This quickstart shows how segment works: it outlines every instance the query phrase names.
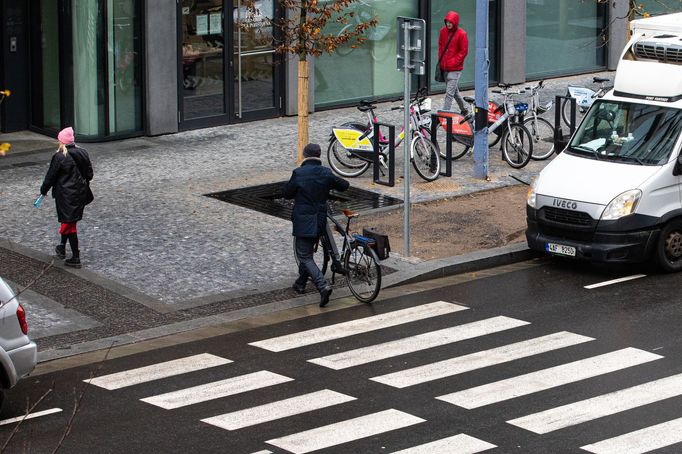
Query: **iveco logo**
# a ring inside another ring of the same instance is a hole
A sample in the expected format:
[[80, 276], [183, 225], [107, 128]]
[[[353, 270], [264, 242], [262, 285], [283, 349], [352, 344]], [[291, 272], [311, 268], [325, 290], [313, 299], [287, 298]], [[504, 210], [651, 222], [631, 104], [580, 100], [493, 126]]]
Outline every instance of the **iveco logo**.
[[568, 200], [558, 199], [554, 198], [553, 201], [553, 206], [567, 209], [576, 210], [578, 206], [576, 202]]

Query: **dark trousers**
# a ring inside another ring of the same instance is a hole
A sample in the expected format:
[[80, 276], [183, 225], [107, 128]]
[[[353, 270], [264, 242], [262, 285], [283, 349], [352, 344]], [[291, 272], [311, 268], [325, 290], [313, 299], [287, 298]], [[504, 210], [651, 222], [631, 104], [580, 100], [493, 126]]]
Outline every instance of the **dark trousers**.
[[295, 283], [299, 286], [302, 287], [306, 285], [308, 278], [311, 278], [317, 289], [320, 291], [327, 286], [327, 282], [316, 264], [314, 260], [314, 254], [315, 246], [318, 242], [318, 238], [296, 237], [296, 252], [299, 262], [299, 276]]

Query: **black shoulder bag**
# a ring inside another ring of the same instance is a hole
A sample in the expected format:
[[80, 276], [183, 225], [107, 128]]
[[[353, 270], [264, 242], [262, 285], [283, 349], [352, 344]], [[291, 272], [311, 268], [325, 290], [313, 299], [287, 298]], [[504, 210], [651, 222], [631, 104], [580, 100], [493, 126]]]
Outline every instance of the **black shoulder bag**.
[[451, 40], [453, 38], [454, 34], [455, 33], [451, 33], [449, 37], [445, 47], [442, 53], [439, 57], [435, 70], [435, 81], [440, 82], [445, 82], [445, 71], [440, 67], [440, 63], [447, 50]]

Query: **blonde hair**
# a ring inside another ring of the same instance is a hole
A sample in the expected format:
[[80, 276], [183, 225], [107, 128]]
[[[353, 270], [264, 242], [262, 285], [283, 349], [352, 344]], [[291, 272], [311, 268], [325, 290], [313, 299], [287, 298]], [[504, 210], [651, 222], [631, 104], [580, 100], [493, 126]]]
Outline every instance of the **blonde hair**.
[[67, 156], [67, 152], [68, 153], [66, 145], [60, 142], [59, 143], [58, 150], [56, 151], [61, 151], [64, 156]]

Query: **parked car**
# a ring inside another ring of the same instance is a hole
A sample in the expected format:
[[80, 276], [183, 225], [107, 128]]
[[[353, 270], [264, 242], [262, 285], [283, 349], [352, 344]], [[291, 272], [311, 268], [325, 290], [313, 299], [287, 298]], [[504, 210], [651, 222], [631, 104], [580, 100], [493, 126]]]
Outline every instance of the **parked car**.
[[33, 371], [37, 362], [37, 346], [28, 336], [28, 329], [25, 311], [17, 298], [12, 298], [14, 293], [4, 280], [0, 277], [0, 403], [2, 390], [13, 388], [21, 378], [26, 376]]

